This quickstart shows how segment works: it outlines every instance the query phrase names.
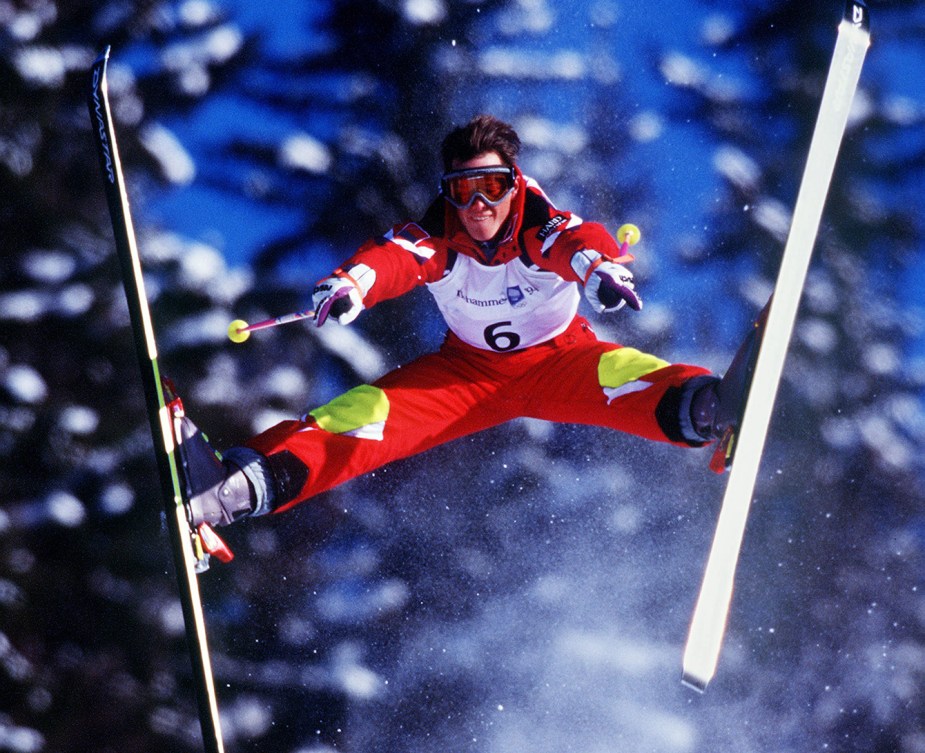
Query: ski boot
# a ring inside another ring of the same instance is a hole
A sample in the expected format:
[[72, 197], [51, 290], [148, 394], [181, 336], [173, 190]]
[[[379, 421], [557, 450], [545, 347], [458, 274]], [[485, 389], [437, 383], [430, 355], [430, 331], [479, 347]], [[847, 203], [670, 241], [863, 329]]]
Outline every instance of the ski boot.
[[182, 415], [177, 422], [177, 437], [192, 525], [197, 528], [203, 522], [213, 526], [225, 526], [243, 517], [261, 515], [270, 511], [273, 492], [272, 476], [265, 457], [255, 451], [245, 447], [231, 448], [221, 457], [187, 415]]
[[735, 438], [742, 416], [763, 335], [770, 301], [759, 315], [737, 351], [724, 377], [700, 377], [690, 381], [690, 419], [697, 434], [706, 441], [719, 440], [710, 464], [712, 470], [720, 474], [731, 465], [734, 456]]

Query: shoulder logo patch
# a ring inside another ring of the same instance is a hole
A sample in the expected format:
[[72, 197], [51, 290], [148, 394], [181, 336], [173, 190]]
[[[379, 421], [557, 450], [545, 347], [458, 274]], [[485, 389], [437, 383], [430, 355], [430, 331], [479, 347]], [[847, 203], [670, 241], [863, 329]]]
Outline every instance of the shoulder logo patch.
[[537, 233], [537, 238], [542, 241], [546, 241], [559, 227], [568, 221], [566, 216], [559, 214], [549, 219]]

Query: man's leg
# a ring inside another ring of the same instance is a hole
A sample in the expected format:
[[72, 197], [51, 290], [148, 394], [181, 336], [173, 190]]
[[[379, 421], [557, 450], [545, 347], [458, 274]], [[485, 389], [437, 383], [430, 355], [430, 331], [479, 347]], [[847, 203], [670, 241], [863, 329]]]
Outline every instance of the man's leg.
[[702, 446], [722, 436], [727, 428], [736, 423], [763, 331], [764, 311], [741, 345], [725, 376], [721, 378], [698, 366], [669, 363], [652, 355], [611, 343], [597, 341], [589, 331], [587, 338], [561, 347], [560, 352], [529, 373], [534, 384], [521, 387], [522, 391], [536, 397], [524, 414], [555, 421], [600, 425], [659, 441], [665, 441], [684, 446]]
[[603, 426], [657, 441], [669, 442], [684, 446], [701, 446], [709, 440], [696, 432], [690, 416], [690, 400], [684, 406], [685, 388], [694, 380], [717, 380], [705, 368], [684, 364], [672, 364], [636, 349], [598, 341], [589, 332], [588, 337], [574, 344], [562, 346], [526, 377], [531, 384], [519, 385], [519, 390], [533, 396], [533, 402], [525, 408], [525, 415], [558, 422], [587, 424]]
[[[231, 448], [224, 475], [204, 464], [206, 482], [198, 484], [207, 489], [193, 505], [195, 509], [222, 507], [222, 511], [203, 517], [221, 524], [240, 518], [243, 506], [253, 510], [262, 504], [254, 484], [241, 486], [240, 458], [258, 458], [262, 476], [268, 478], [269, 497], [261, 501], [265, 511], [283, 511], [310, 497], [400, 458], [408, 457], [461, 436], [493, 426], [512, 417], [494, 400], [504, 381], [467, 361], [464, 352], [443, 350], [422, 357], [382, 377], [374, 383], [356, 387], [297, 420], [284, 421], [248, 441], [245, 448]], [[245, 501], [242, 490], [251, 494]]]

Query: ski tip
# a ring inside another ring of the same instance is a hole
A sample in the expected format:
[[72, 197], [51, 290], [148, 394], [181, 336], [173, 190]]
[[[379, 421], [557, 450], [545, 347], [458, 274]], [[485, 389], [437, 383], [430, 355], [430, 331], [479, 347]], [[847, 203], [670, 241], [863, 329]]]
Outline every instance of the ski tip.
[[111, 50], [111, 45], [106, 45], [100, 53], [94, 62], [94, 66], [98, 65], [98, 64], [107, 62], [110, 56]]
[[869, 9], [865, 0], [847, 0], [844, 19], [853, 26], [869, 32]]

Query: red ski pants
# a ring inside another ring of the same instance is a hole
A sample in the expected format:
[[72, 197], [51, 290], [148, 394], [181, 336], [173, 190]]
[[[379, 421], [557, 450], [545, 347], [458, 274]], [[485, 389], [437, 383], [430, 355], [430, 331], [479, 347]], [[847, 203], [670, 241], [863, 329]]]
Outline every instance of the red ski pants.
[[589, 324], [579, 316], [563, 334], [544, 344], [504, 354], [472, 348], [451, 334], [440, 349], [390, 372], [372, 384], [359, 386], [308, 414], [303, 420], [284, 421], [252, 439], [247, 445], [268, 456], [287, 450], [308, 467], [308, 478], [300, 491], [278, 508], [280, 512], [318, 493], [391, 462], [518, 417], [603, 426], [654, 440], [694, 447], [704, 443], [685, 439], [678, 428], [677, 401], [671, 398], [688, 379], [710, 373], [701, 367], [679, 364], [671, 365], [655, 357], [617, 344], [598, 341]]

